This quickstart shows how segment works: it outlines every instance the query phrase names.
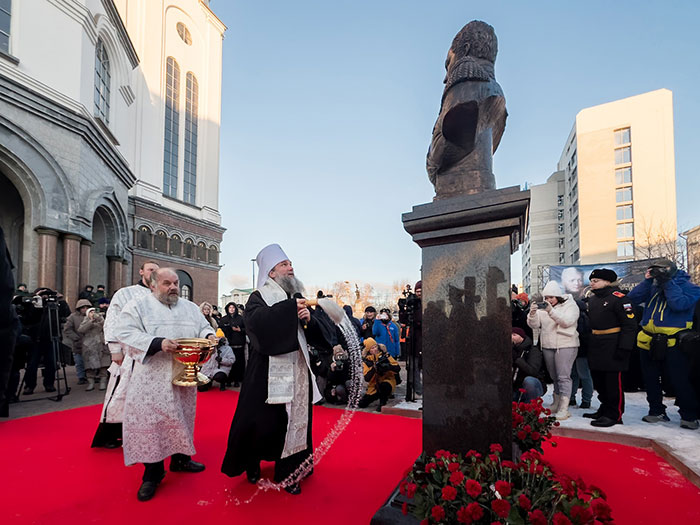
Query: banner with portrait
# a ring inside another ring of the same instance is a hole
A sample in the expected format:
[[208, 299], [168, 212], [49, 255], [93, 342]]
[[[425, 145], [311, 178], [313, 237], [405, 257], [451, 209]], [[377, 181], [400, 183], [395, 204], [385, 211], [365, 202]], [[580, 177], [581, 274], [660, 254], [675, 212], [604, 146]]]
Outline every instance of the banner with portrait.
[[580, 298], [590, 283], [589, 279], [592, 271], [597, 268], [605, 268], [613, 270], [617, 275], [620, 288], [626, 290], [630, 290], [644, 279], [644, 275], [649, 266], [661, 259], [647, 259], [634, 261], [615, 263], [584, 265], [561, 265], [549, 267], [549, 281], [554, 280], [560, 284], [565, 293], [570, 293], [576, 298]]

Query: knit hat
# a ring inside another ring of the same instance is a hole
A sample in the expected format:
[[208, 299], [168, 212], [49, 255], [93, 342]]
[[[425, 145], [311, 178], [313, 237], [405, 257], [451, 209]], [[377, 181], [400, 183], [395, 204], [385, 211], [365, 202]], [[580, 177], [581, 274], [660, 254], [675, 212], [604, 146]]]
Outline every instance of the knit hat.
[[526, 338], [526, 334], [524, 330], [522, 328], [516, 327], [512, 327], [512, 334], [516, 334], [518, 335], [524, 339]]
[[377, 345], [377, 343], [374, 338], [369, 337], [371, 338], [365, 338], [363, 343], [366, 350], [367, 349], [368, 350]]
[[558, 297], [562, 297], [565, 295], [561, 288], [561, 287], [557, 281], [549, 281], [545, 286], [542, 292], [542, 296]]
[[82, 307], [92, 307], [92, 303], [89, 300], [85, 299], [79, 299], [76, 305], [76, 310], [80, 309]]
[[589, 279], [600, 279], [611, 283], [617, 280], [617, 275], [614, 271], [610, 269], [603, 268], [601, 269], [595, 269], [590, 273]]
[[414, 287], [414, 291], [420, 289], [422, 290], [422, 280], [420, 280], [416, 282]]
[[376, 314], [376, 309], [372, 306], [368, 306], [365, 308], [365, 312], [375, 312]]
[[105, 304], [110, 304], [110, 300], [108, 298], [104, 297], [103, 297], [98, 300], [98, 305]]
[[220, 338], [225, 337], [225, 335], [221, 328], [217, 328], [216, 332], [216, 336]]

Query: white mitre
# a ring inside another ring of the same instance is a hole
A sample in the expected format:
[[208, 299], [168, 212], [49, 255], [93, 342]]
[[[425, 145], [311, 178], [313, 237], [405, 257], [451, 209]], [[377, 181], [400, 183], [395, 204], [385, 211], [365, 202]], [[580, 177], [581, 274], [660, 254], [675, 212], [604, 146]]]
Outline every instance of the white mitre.
[[256, 257], [256, 261], [259, 269], [259, 273], [257, 281], [257, 289], [261, 289], [267, 280], [269, 272], [279, 263], [289, 259], [282, 249], [278, 244], [269, 244], [260, 251]]

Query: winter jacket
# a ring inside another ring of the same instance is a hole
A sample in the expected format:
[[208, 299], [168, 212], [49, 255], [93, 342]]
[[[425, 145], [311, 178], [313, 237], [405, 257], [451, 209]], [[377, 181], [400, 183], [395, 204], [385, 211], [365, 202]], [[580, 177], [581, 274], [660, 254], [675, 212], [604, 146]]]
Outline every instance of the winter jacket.
[[63, 343], [72, 348], [72, 353], [81, 355], [82, 349], [83, 334], [78, 331], [81, 324], [86, 317], [78, 311], [74, 311], [67, 319], [63, 329]]
[[380, 320], [374, 320], [373, 329], [373, 337], [378, 344], [383, 344], [385, 345], [390, 356], [394, 358], [398, 357], [400, 353], [399, 329], [397, 328], [396, 324], [391, 321], [385, 324]]
[[[650, 345], [651, 337], [648, 333], [658, 333], [673, 335], [682, 330], [692, 328], [693, 316], [696, 304], [700, 298], [700, 287], [690, 282], [690, 276], [682, 270], [678, 270], [672, 279], [659, 286], [652, 278], [646, 279], [638, 285], [627, 295], [627, 299], [639, 305], [645, 303], [641, 324], [644, 331], [640, 331], [637, 336], [637, 343], [640, 348], [648, 350]], [[670, 337], [667, 343], [669, 347], [675, 346], [676, 339]]]
[[212, 379], [217, 372], [222, 372], [227, 375], [229, 374], [236, 359], [232, 349], [229, 345], [221, 345], [216, 348], [208, 361], [201, 367], [201, 373]]
[[514, 374], [513, 391], [516, 391], [522, 387], [523, 380], [528, 376], [534, 377], [538, 379], [544, 384], [544, 379], [542, 369], [543, 355], [541, 349], [537, 346], [533, 346], [532, 340], [526, 336], [523, 341], [519, 344], [512, 346], [512, 354]]
[[363, 358], [363, 374], [366, 382], [368, 382], [366, 394], [373, 395], [378, 393], [378, 383], [386, 382], [390, 384], [393, 392], [396, 386], [396, 374], [400, 374], [400, 365], [390, 356], [387, 357], [391, 366], [389, 371], [379, 376], [374, 366], [382, 357], [387, 355], [382, 352], [376, 355], [370, 354]]
[[110, 366], [111, 360], [110, 353], [104, 341], [103, 329], [104, 323], [104, 318], [100, 315], [96, 314], [91, 318], [85, 315], [82, 322], [78, 328], [78, 332], [83, 334], [82, 347], [82, 353], [85, 369], [97, 369]]
[[541, 309], [531, 310], [527, 320], [529, 326], [534, 329], [540, 328], [540, 340], [542, 348], [551, 349], [579, 347], [579, 339], [577, 330], [577, 326], [579, 315], [579, 308], [570, 293], [563, 296], [565, 300], [552, 308], [550, 312]]

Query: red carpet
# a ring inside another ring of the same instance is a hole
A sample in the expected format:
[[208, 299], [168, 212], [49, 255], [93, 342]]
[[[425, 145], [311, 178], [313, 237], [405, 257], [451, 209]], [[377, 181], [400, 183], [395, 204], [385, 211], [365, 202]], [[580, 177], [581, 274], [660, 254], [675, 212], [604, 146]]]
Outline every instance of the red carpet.
[[[303, 483], [303, 493], [299, 496], [273, 492], [260, 494], [251, 504], [236, 506], [232, 498], [246, 499], [256, 490], [242, 477], [231, 479], [218, 472], [237, 397], [236, 393], [212, 391], [199, 395], [195, 440], [198, 453], [194, 458], [207, 464], [207, 470], [199, 474], [168, 473], [155, 498], [151, 502], [139, 503], [135, 496], [143, 472], [140, 466], [125, 468], [121, 450], [97, 450], [88, 448], [101, 410], [99, 405], [0, 423], [0, 445], [3, 452], [2, 523], [117, 523], [130, 525], [161, 523], [220, 523], [365, 524], [383, 502], [420, 451], [420, 420], [359, 412], [310, 478]], [[652, 452], [624, 446], [558, 438], [559, 447], [546, 450], [546, 456], [559, 471], [573, 475], [579, 474], [589, 483], [593, 483], [606, 490], [617, 524], [700, 523], [700, 491]], [[340, 415], [338, 410], [316, 407], [314, 411], [314, 435], [319, 443]], [[263, 465], [263, 476], [271, 476], [272, 467]]]

